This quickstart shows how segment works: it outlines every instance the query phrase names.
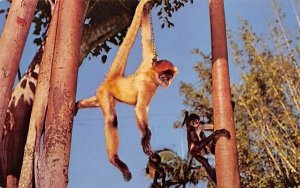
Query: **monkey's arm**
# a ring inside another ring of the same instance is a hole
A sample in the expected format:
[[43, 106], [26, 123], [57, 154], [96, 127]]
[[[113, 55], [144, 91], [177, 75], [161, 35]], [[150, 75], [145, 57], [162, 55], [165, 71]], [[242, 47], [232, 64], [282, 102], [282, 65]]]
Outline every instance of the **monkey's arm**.
[[115, 76], [123, 76], [129, 54], [130, 51], [132, 47], [138, 31], [141, 24], [142, 16], [144, 9], [144, 7], [146, 3], [152, 1], [150, 0], [141, 0], [138, 5], [136, 9], [134, 17], [125, 37], [117, 53], [109, 71], [105, 79], [109, 79]]
[[154, 167], [159, 173], [160, 173], [164, 174], [163, 170], [160, 166], [160, 164], [161, 160], [159, 155], [152, 149], [150, 141], [151, 141], [151, 132], [148, 126], [148, 106], [153, 95], [154, 94], [148, 95], [152, 92], [150, 91], [146, 91], [149, 93], [143, 92], [140, 96], [139, 94], [138, 98], [143, 98], [143, 100], [137, 100], [143, 102], [138, 102], [135, 109], [136, 113], [137, 124], [142, 134], [142, 137], [141, 142], [144, 153], [149, 156], [149, 160], [153, 161]]
[[202, 141], [203, 140], [206, 138], [206, 137], [204, 132], [202, 130], [199, 135]]
[[145, 6], [144, 11], [142, 17], [141, 25], [142, 47], [142, 62], [138, 70], [140, 71], [147, 70], [152, 67], [153, 58], [156, 58], [154, 53], [155, 49], [152, 39], [152, 29], [150, 15], [151, 14], [150, 12], [151, 6], [149, 5], [150, 6]]
[[199, 145], [200, 143], [200, 141], [196, 132], [194, 128], [190, 127], [189, 126], [187, 133], [188, 134], [187, 136], [191, 142], [195, 145]]
[[151, 100], [151, 98], [154, 94], [154, 91], [148, 91], [146, 90], [147, 86], [144, 86], [141, 90], [138, 95], [137, 102], [135, 110], [136, 115], [136, 119], [139, 130], [140, 129], [142, 136], [141, 145], [142, 143], [143, 151], [149, 156], [150, 156], [155, 153], [154, 152], [152, 148], [150, 143], [151, 137], [151, 132], [148, 126], [148, 107]]

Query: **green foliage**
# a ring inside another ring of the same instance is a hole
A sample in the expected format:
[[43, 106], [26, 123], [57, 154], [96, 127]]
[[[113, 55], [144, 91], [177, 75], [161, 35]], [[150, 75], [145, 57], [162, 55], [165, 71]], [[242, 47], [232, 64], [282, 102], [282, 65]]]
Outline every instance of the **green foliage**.
[[171, 18], [173, 13], [177, 11], [181, 8], [184, 7], [185, 3], [189, 3], [187, 2], [193, 3], [193, 0], [155, 0], [155, 6], [158, 7], [158, 6], [160, 7], [158, 12], [157, 13], [158, 18], [164, 22], [161, 24], [161, 28], [164, 28], [165, 26], [170, 27], [168, 28], [174, 27], [174, 23], [171, 22], [170, 19]]
[[[133, 13], [137, 4], [138, 4], [138, 0], [133, 1], [129, 0], [123, 2], [121, 1], [113, 1], [93, 0], [89, 1], [89, 5], [85, 19], [84, 30], [89, 30], [89, 34], [97, 33], [98, 35], [90, 48], [91, 49], [89, 59], [92, 57], [101, 56], [102, 63], [106, 63], [107, 55], [112, 47], [113, 46], [117, 46], [121, 44], [125, 35], [126, 35], [127, 29], [120, 31], [112, 37], [108, 38], [102, 43], [96, 41], [105, 34], [98, 30], [99, 24], [106, 25], [112, 15], [119, 14], [117, 15], [122, 16], [121, 11], [129, 11]], [[45, 1], [38, 1], [37, 7], [32, 23], [33, 21], [34, 26], [33, 33], [35, 36], [34, 42], [37, 46], [41, 46], [45, 38], [49, 24], [51, 20], [51, 9], [50, 4]], [[163, 29], [166, 25], [169, 28], [174, 26], [171, 20], [172, 15], [181, 8], [187, 3], [193, 3], [193, 0], [153, 0], [155, 4], [154, 5], [158, 10], [156, 14], [161, 21], [161, 26]], [[0, 8], [0, 15], [7, 15], [9, 8], [7, 10]]]
[[34, 43], [38, 46], [42, 45], [43, 41], [45, 38], [46, 32], [49, 26], [51, 18], [51, 8], [44, 2], [46, 1], [38, 1], [37, 9], [36, 10], [35, 15], [32, 22], [33, 22], [34, 26], [33, 34], [36, 36], [34, 40]]
[[[161, 165], [164, 170], [166, 173], [166, 181], [164, 187], [175, 187], [177, 188], [184, 187], [187, 185], [195, 185], [199, 183], [200, 182], [207, 181], [209, 176], [207, 175], [206, 170], [202, 167], [200, 163], [189, 155], [188, 155], [183, 159], [180, 157], [173, 151], [169, 149], [162, 149], [164, 150], [159, 150], [156, 152], [160, 155], [161, 159]], [[208, 182], [208, 187], [213, 187], [213, 185], [212, 184]], [[152, 187], [157, 187], [157, 185], [152, 183]]]
[[[289, 48], [289, 51], [284, 53], [287, 43], [279, 39], [284, 34], [277, 31], [277, 27], [272, 28], [272, 33], [273, 41], [262, 40], [263, 37], [258, 37], [251, 29], [247, 21], [241, 20], [240, 38], [242, 42], [239, 48], [242, 49], [242, 53], [235, 53], [234, 58], [240, 67], [242, 71], [243, 84], [235, 88], [236, 104], [235, 116], [236, 120], [238, 146], [240, 167], [243, 187], [272, 187], [276, 186], [283, 187], [291, 187], [299, 185], [299, 166], [297, 162], [300, 156], [297, 146], [299, 123], [299, 100], [300, 92], [299, 88], [300, 84], [299, 64], [294, 61], [294, 49]], [[233, 41], [229, 41], [235, 47], [239, 45]], [[239, 62], [242, 59], [247, 59], [247, 61]]]

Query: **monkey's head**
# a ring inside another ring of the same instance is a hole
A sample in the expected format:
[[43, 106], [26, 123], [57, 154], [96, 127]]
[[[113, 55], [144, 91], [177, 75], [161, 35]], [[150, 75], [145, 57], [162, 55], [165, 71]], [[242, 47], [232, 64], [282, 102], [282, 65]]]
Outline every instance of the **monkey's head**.
[[190, 126], [197, 127], [201, 124], [200, 121], [200, 117], [196, 114], [192, 113], [191, 115], [190, 113], [188, 120], [187, 119], [187, 124]]
[[155, 179], [155, 177], [158, 180], [160, 180], [160, 178], [162, 183], [162, 178], [169, 178], [167, 179], [164, 180], [169, 181], [170, 174], [174, 174], [174, 172], [182, 172], [184, 167], [185, 167], [183, 160], [173, 151], [170, 149], [164, 148], [166, 149], [158, 150], [155, 152], [160, 156], [161, 160], [160, 165], [162, 169], [158, 172], [155, 168], [151, 159], [149, 159], [145, 170], [148, 177], [152, 178], [150, 179]]
[[182, 123], [182, 125], [183, 127], [186, 123], [186, 126], [190, 126], [195, 127], [195, 128], [204, 123], [205, 122], [201, 122], [200, 119], [199, 115], [198, 115], [194, 113], [189, 114], [189, 112], [187, 111], [185, 111], [185, 115], [184, 119]]
[[169, 61], [167, 60], [160, 60], [156, 62], [153, 67], [154, 71], [156, 72], [158, 76], [157, 81], [159, 85], [165, 88], [169, 86], [172, 80], [176, 75], [178, 72], [177, 68]]

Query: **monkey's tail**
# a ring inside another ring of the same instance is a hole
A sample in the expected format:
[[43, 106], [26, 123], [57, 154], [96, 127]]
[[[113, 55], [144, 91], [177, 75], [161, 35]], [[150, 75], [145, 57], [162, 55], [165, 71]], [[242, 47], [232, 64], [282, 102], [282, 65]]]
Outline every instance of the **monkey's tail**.
[[189, 112], [187, 111], [185, 111], [185, 116], [181, 126], [183, 127], [185, 124], [189, 116]]

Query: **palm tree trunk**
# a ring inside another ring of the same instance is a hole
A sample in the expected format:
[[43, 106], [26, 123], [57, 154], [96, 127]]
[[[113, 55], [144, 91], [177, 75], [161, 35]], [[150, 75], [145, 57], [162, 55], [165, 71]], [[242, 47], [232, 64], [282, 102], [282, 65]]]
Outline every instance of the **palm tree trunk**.
[[230, 140], [222, 136], [218, 141], [216, 147], [216, 165], [217, 183], [217, 187], [226, 187], [231, 188], [240, 187], [239, 168], [238, 170], [237, 152], [235, 134], [235, 127], [233, 117], [233, 108], [231, 103], [232, 99], [231, 98], [229, 74], [227, 49], [225, 21], [223, 0], [210, 0], [209, 3], [211, 29], [212, 51], [212, 68], [213, 102], [214, 122], [215, 130], [226, 128], [230, 132], [231, 136]]

